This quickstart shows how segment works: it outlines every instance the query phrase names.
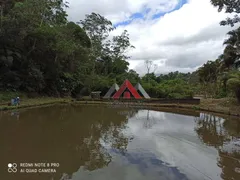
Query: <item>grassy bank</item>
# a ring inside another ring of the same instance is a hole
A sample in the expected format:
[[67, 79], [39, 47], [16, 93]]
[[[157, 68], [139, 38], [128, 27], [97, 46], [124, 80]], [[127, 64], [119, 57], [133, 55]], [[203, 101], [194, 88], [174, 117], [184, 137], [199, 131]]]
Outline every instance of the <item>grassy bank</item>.
[[20, 97], [22, 99], [27, 99], [27, 95], [25, 93], [19, 92], [1, 92], [0, 90], [0, 105], [7, 104], [9, 102], [10, 102], [11, 99], [15, 97]]
[[[206, 111], [211, 112], [228, 115], [239, 116], [240, 116], [240, 105], [233, 99], [202, 99], [200, 105], [178, 104], [174, 104], [142, 103], [125, 103], [132, 106], [151, 108], [174, 108], [189, 109], [197, 111]], [[8, 106], [8, 102], [9, 102], [11, 98], [8, 98], [9, 101], [2, 101], [0, 105], [0, 110], [7, 110], [32, 107], [49, 105], [61, 103], [83, 104], [107, 105], [111, 105], [113, 102], [90, 101], [77, 101], [73, 100], [70, 98], [56, 98], [46, 97], [43, 97], [39, 98], [24, 98], [21, 100], [21, 104], [18, 106]], [[122, 102], [119, 103], [122, 104]]]
[[40, 97], [42, 98], [38, 98], [28, 99], [28, 98], [21, 100], [21, 102], [19, 106], [8, 106], [8, 104], [9, 103], [5, 102], [0, 105], [0, 110], [9, 110], [23, 108], [33, 107], [40, 106], [51, 105], [61, 103], [67, 103], [71, 102], [71, 99], [69, 98], [58, 98], [44, 97]]
[[[238, 116], [240, 117], [240, 106], [236, 101], [235, 99], [231, 99], [226, 98], [222, 99], [201, 99], [201, 103], [199, 105], [183, 104], [171, 104], [143, 103], [137, 104], [131, 103], [127, 103], [125, 104], [134, 105], [138, 107], [140, 106], [144, 107], [148, 107], [156, 109], [169, 108], [179, 108], [187, 110], [191, 109], [192, 110], [199, 111], [203, 111], [221, 114], [227, 115]], [[79, 101], [76, 103], [83, 104], [110, 104], [109, 102], [93, 101]]]
[[230, 98], [225, 98], [221, 99], [203, 99], [201, 100], [201, 104], [197, 107], [195, 107], [200, 109], [198, 110], [200, 110], [206, 111], [213, 112], [230, 115], [239, 116], [240, 116], [240, 105], [237, 101], [236, 99]]

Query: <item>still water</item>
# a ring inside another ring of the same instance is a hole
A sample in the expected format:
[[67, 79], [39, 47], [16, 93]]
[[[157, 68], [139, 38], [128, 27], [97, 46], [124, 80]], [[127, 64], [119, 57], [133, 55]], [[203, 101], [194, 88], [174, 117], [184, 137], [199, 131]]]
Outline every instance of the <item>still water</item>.
[[[82, 106], [60, 105], [56, 106], [30, 109], [12, 112], [0, 112], [0, 180], [240, 180], [240, 120], [230, 118], [224, 119], [210, 114], [198, 113], [187, 113], [175, 112], [175, 113], [114, 107]], [[17, 173], [9, 172], [8, 163], [17, 163]], [[26, 167], [36, 163], [42, 168]], [[45, 169], [51, 169], [52, 172], [41, 172]]]

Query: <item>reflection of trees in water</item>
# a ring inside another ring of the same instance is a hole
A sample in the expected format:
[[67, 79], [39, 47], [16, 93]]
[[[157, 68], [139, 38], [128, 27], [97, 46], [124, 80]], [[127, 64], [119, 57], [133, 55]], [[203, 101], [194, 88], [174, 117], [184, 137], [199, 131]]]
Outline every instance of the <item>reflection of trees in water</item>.
[[139, 110], [135, 108], [132, 108], [127, 111], [129, 112], [127, 117], [128, 119], [133, 117], [137, 114]]
[[156, 125], [156, 121], [154, 117], [152, 116], [151, 115], [152, 111], [148, 110], [141, 110], [140, 112], [142, 113], [137, 113], [140, 111], [138, 111], [135, 113], [133, 114], [135, 115], [131, 116], [140, 121], [143, 121], [143, 127], [147, 129], [153, 128], [152, 127], [155, 123]]
[[230, 118], [225, 120], [222, 124], [222, 118], [207, 114], [202, 114], [196, 121], [197, 124], [195, 130], [202, 141], [208, 145], [215, 147], [218, 151], [219, 154], [218, 165], [222, 170], [221, 177], [225, 180], [240, 180], [240, 175], [239, 171], [240, 167], [240, 148], [239, 144], [240, 138], [240, 124], [239, 120], [235, 119], [235, 120]]
[[125, 115], [127, 119], [134, 117], [138, 112], [138, 109], [134, 108], [126, 108], [123, 110], [119, 108], [119, 112], [117, 112], [121, 115]]
[[[123, 151], [126, 150], [128, 143], [128, 138], [121, 132], [125, 127], [128, 120], [126, 116], [118, 114], [118, 110], [96, 107], [53, 106], [55, 107], [49, 107], [29, 110], [20, 114], [20, 121], [16, 122], [11, 120], [11, 116], [8, 120], [0, 122], [0, 143], [4, 148], [0, 148], [0, 154], [3, 165], [5, 165], [10, 161], [19, 163], [24, 162], [56, 162], [60, 164], [56, 174], [47, 174], [45, 178], [44, 178], [45, 174], [30, 174], [23, 180], [32, 179], [39, 180], [41, 179], [60, 179], [61, 177], [67, 179], [71, 178], [71, 174], [76, 171], [82, 166], [89, 171], [101, 168], [108, 165], [112, 158], [100, 141], [102, 139], [113, 148]], [[0, 177], [8, 180], [6, 172], [0, 172]], [[22, 180], [23, 176], [17, 179]], [[12, 137], [8, 135], [12, 133]], [[64, 177], [62, 173], [68, 173], [64, 175]]]
[[155, 117], [153, 116], [151, 116], [152, 111], [148, 110], [146, 112], [146, 116], [143, 118], [145, 118], [144, 122], [144, 126], [143, 124], [144, 128], [149, 129], [151, 128], [157, 123]]
[[199, 137], [202, 141], [208, 145], [213, 146], [216, 148], [223, 145], [224, 141], [226, 141], [228, 137], [226, 135], [224, 131], [223, 124], [221, 123], [222, 119], [218, 117], [212, 115], [206, 114], [201, 114], [199, 119], [197, 119], [197, 126], [195, 129]]

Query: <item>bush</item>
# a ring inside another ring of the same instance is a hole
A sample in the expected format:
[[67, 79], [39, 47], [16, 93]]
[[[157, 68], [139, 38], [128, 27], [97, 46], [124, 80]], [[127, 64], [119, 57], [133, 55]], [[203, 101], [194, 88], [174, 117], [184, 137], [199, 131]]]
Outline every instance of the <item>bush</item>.
[[220, 88], [219, 91], [215, 97], [217, 99], [223, 98], [227, 97], [227, 93], [224, 89]]
[[184, 81], [180, 79], [177, 79], [173, 80], [169, 80], [163, 81], [160, 83], [156, 83], [156, 82], [152, 84], [151, 83], [143, 82], [142, 84], [146, 92], [153, 98], [169, 98], [174, 99], [189, 98], [193, 98], [194, 92], [191, 86]]
[[230, 90], [235, 93], [235, 97], [236, 96], [239, 103], [240, 103], [240, 71], [232, 71], [234, 72], [230, 72], [230, 74], [229, 78], [227, 82], [227, 85]]

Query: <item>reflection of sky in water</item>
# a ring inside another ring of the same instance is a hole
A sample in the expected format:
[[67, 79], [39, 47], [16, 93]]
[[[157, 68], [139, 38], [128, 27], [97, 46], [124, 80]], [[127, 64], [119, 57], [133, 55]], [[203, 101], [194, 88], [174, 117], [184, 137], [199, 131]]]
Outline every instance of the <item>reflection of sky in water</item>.
[[[125, 159], [126, 165], [135, 165], [144, 177], [145, 176], [149, 173], [154, 174], [157, 177], [158, 174], [162, 179], [184, 180], [188, 178], [183, 174], [175, 167], [171, 167], [170, 164], [164, 162], [158, 159], [154, 154], [150, 153], [125, 153], [123, 159]], [[120, 152], [116, 151], [112, 151], [117, 154]]]
[[194, 118], [195, 117], [152, 111], [148, 114], [148, 110], [143, 110], [138, 112], [135, 116], [129, 119], [126, 129], [123, 130], [124, 134], [129, 137], [133, 137], [133, 139], [129, 142], [127, 151], [124, 155], [109, 147], [109, 145], [102, 143], [113, 157], [112, 161], [108, 167], [91, 172], [80, 170], [73, 175], [73, 180], [82, 179], [104, 179], [139, 180], [143, 179], [180, 180], [186, 179], [201, 180], [205, 179], [220, 180], [221, 169], [217, 165], [218, 151], [201, 143], [194, 129], [196, 125]]
[[114, 159], [110, 166], [102, 169], [97, 170], [93, 172], [85, 171], [81, 169], [73, 175], [73, 180], [83, 179], [102, 180], [110, 179], [119, 180], [146, 180], [144, 179], [153, 180], [188, 180], [188, 178], [175, 167], [171, 167], [166, 163], [160, 160], [153, 154], [149, 153], [150, 154], [132, 153], [127, 153], [123, 155], [117, 151], [113, 150], [110, 150], [112, 155], [114, 156]]
[[234, 139], [230, 142], [225, 144], [224, 147], [221, 148], [222, 151], [225, 152], [231, 153], [236, 152], [240, 152], [240, 138], [236, 139], [238, 138]]

